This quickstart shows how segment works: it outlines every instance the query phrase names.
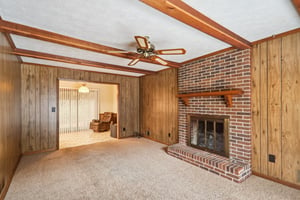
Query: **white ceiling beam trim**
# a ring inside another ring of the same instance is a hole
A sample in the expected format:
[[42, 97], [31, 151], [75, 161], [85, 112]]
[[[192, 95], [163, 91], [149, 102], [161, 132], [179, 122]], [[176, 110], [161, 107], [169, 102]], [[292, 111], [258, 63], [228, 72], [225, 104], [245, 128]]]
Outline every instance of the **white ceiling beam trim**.
[[[11, 34], [12, 38], [15, 43], [15, 46], [20, 49], [24, 49], [38, 52], [51, 54], [74, 58], [82, 59], [92, 61], [99, 62], [116, 65], [129, 67], [127, 65], [130, 60], [126, 58], [117, 57], [86, 50], [81, 49], [68, 46], [49, 42], [30, 38], [25, 37], [17, 35]], [[164, 66], [150, 63], [140, 62], [131, 68], [153, 71], [158, 71], [169, 68]]]
[[[139, 54], [132, 52], [126, 53], [108, 53], [114, 51], [118, 52], [123, 50], [98, 44], [78, 39], [48, 31], [12, 22], [7, 21], [0, 19], [0, 31], [5, 32], [11, 33], [37, 39], [65, 45], [83, 49], [109, 55], [120, 57], [131, 59], [135, 59]], [[180, 64], [172, 61], [168, 61], [168, 65], [167, 66], [176, 68], [180, 67]], [[153, 63], [153, 60], [141, 58], [143, 62]], [[159, 62], [154, 64], [160, 64]]]
[[122, 71], [132, 72], [146, 74], [153, 74], [156, 72], [146, 70], [138, 69], [127, 67], [120, 66], [104, 63], [86, 60], [76, 58], [72, 58], [63, 56], [50, 54], [27, 50], [21, 49], [14, 49], [12, 53], [16, 55], [29, 57], [43, 59], [67, 63], [85, 65], [83, 66], [88, 66], [100, 68], [110, 69]]
[[86, 66], [76, 64], [66, 63], [55, 61], [40, 59], [22, 56], [23, 63], [34, 64], [54, 67], [61, 68], [73, 69], [77, 70], [81, 70], [85, 71], [94, 72], [105, 73], [115, 75], [122, 75], [126, 76], [137, 77], [144, 76], [144, 74], [139, 73], [127, 72], [115, 70], [99, 68]]

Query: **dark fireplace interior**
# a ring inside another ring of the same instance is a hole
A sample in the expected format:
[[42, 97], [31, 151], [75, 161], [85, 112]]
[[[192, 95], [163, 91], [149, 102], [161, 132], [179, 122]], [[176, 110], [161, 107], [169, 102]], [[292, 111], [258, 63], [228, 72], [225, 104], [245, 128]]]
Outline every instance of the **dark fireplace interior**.
[[229, 157], [229, 149], [228, 134], [229, 116], [222, 116], [200, 115], [194, 115], [190, 114], [189, 117], [189, 133], [190, 137], [188, 145], [203, 150], [217, 154], [222, 156]]

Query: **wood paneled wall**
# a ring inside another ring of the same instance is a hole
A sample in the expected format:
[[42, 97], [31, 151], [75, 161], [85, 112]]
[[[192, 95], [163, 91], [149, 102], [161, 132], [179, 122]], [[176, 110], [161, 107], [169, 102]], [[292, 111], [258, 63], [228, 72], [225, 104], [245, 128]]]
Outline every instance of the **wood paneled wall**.
[[21, 150], [20, 146], [21, 140], [21, 98], [20, 93], [21, 95], [20, 87], [21, 89], [20, 74], [21, 68], [17, 58], [15, 55], [7, 54], [11, 49], [9, 44], [4, 34], [0, 32], [0, 199], [4, 199], [4, 194], [8, 187], [8, 185], [18, 162], [21, 154]]
[[[253, 135], [252, 140], [253, 144], [252, 155], [252, 168], [254, 172], [291, 183], [300, 185], [300, 88], [300, 33], [295, 33], [284, 37], [271, 40], [258, 44], [253, 47], [252, 64], [252, 121]], [[269, 161], [269, 154], [276, 156], [275, 163]]]
[[[57, 137], [58, 120], [56, 112], [52, 112], [52, 107], [58, 107], [57, 97], [58, 93], [57, 89], [58, 79], [62, 79], [79, 80], [100, 83], [115, 83], [119, 84], [119, 129], [120, 137], [128, 137], [139, 131], [139, 78], [105, 74], [82, 71], [61, 68], [49, 67], [37, 65], [22, 64], [22, 79], [22, 147], [22, 151], [26, 153], [40, 151], [56, 149], [58, 144]], [[124, 127], [126, 131], [122, 131]]]
[[[154, 140], [163, 143], [167, 144], [171, 144], [178, 143], [178, 100], [176, 96], [178, 91], [177, 86], [177, 69], [170, 69], [157, 73], [159, 74], [151, 75], [140, 78], [140, 114], [140, 130], [141, 134]], [[149, 135], [146, 133], [149, 132]]]

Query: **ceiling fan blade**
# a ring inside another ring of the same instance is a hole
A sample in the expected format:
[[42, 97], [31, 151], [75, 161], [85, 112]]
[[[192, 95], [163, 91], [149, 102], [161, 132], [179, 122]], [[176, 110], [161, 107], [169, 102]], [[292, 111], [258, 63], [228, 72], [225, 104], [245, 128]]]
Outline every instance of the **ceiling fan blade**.
[[127, 65], [132, 66], [139, 62], [141, 60], [138, 58], [134, 59]]
[[139, 36], [135, 36], [135, 39], [139, 47], [143, 49], [149, 49], [150, 47], [150, 45], [147, 38], [145, 37]]
[[125, 51], [120, 51], [122, 50], [118, 51], [106, 51], [109, 53], [129, 53], [131, 52]]
[[170, 49], [156, 50], [155, 53], [159, 55], [176, 55], [185, 54], [186, 52], [186, 50], [182, 48], [178, 48], [180, 49]]
[[159, 63], [163, 65], [167, 65], [169, 63], [167, 61], [157, 56], [153, 56], [152, 59]]

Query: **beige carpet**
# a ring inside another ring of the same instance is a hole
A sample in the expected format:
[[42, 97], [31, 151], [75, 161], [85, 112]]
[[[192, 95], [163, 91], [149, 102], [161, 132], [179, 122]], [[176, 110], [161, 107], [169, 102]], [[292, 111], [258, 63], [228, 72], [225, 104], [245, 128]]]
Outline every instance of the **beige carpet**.
[[132, 199], [141, 200], [145, 199], [158, 200], [172, 199], [184, 200], [186, 199], [191, 200], [195, 199], [200, 200], [236, 200], [240, 199], [245, 200], [264, 200], [268, 199], [273, 200], [293, 200], [300, 199], [300, 191], [254, 176], [252, 176], [243, 183], [239, 184], [232, 182], [182, 161], [168, 155], [164, 151], [164, 145], [142, 138], [127, 138], [129, 139], [114, 140], [90, 145], [64, 149], [54, 152], [28, 156], [23, 157], [14, 177], [5, 200], [66, 200], [70, 199], [75, 200], [103, 199], [108, 200], [127, 200]]
[[102, 132], [93, 132], [93, 130], [85, 130], [87, 131], [75, 132], [65, 133], [61, 133], [59, 136], [59, 143], [60, 149], [64, 148], [75, 147], [90, 144], [107, 141], [110, 140], [115, 140], [115, 138], [112, 138], [110, 135], [110, 131]]

